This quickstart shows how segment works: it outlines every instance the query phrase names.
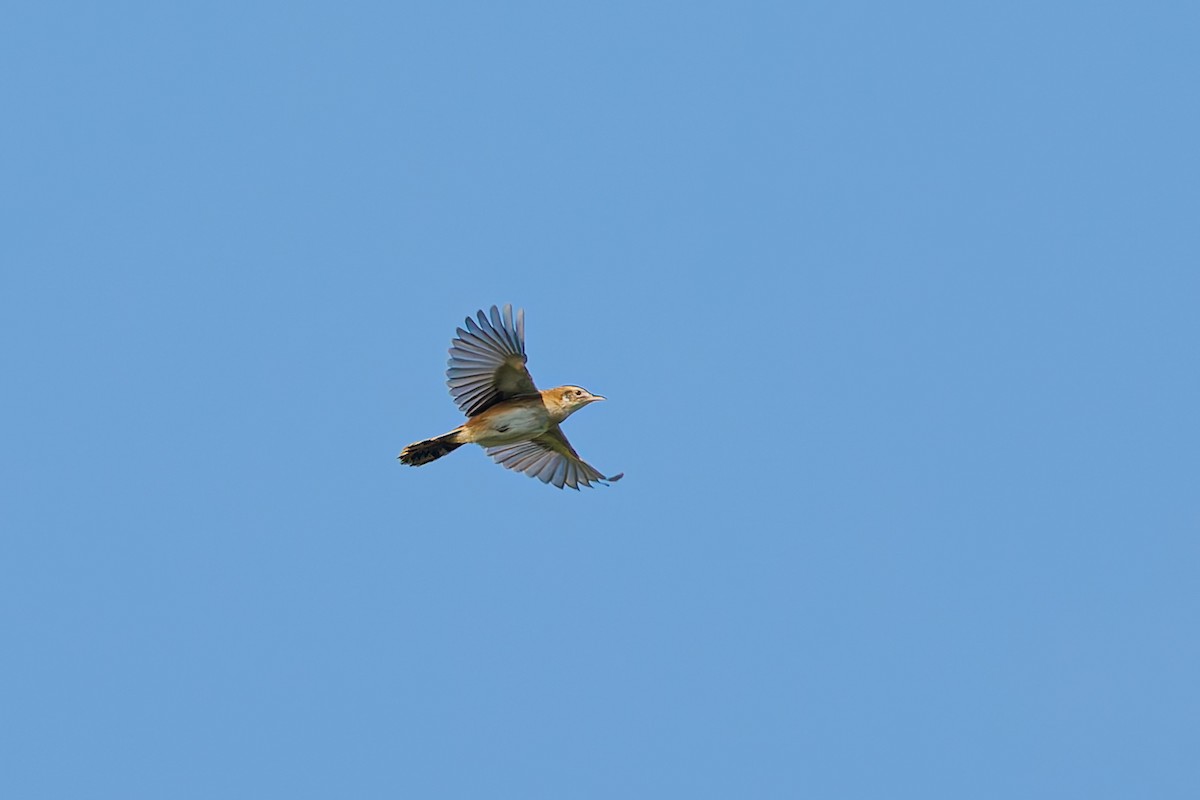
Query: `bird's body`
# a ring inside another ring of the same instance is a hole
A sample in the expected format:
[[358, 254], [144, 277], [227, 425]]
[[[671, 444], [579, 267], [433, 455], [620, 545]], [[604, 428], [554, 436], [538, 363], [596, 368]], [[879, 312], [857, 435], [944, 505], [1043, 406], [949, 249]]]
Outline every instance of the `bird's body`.
[[399, 456], [402, 463], [418, 466], [440, 458], [463, 444], [479, 444], [501, 465], [537, 477], [560, 488], [619, 480], [621, 474], [607, 478], [578, 457], [558, 425], [582, 406], [605, 399], [577, 386], [563, 386], [538, 391], [525, 367], [523, 310], [518, 312], [514, 323], [511, 306], [505, 306], [503, 318], [496, 306], [491, 307], [489, 320], [480, 310], [477, 323], [468, 316], [466, 330], [459, 328], [451, 347], [447, 373], [452, 396], [468, 417], [464, 424], [443, 435], [408, 445]]
[[547, 432], [553, 423], [551, 415], [540, 395], [505, 401], [469, 419], [462, 427], [465, 440], [483, 446], [498, 446], [531, 439]]

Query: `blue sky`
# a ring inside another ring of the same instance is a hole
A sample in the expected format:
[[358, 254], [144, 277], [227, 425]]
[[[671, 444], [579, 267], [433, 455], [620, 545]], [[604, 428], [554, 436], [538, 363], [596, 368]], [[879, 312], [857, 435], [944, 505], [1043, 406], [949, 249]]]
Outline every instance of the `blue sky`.
[[[0, 365], [4, 372], [0, 566], [0, 794], [25, 798], [499, 797], [1188, 798], [1199, 796], [1199, 478], [1200, 116], [1194, 95], [1200, 16], [1190, 4], [607, 3], [65, 4], [11, 8], [1, 32]], [[417, 470], [396, 463], [400, 447], [459, 423], [443, 379], [448, 341], [467, 313], [505, 301], [526, 308], [529, 367], [541, 386], [575, 382], [608, 397], [564, 426], [581, 455], [622, 483], [576, 494], [501, 469], [472, 447]]]

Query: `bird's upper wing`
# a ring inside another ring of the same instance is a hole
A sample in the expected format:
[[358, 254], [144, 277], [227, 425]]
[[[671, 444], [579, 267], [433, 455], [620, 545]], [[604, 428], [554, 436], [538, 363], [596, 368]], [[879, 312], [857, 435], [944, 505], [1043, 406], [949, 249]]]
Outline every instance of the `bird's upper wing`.
[[447, 372], [447, 382], [456, 404], [469, 418], [504, 400], [537, 394], [538, 390], [525, 366], [527, 359], [524, 347], [524, 309], [517, 311], [515, 325], [511, 305], [505, 305], [502, 315], [496, 306], [490, 308], [490, 320], [481, 310], [477, 314], [478, 323], [470, 317], [466, 318], [466, 329], [458, 328], [456, 338], [452, 340]]
[[608, 478], [582, 460], [568, 441], [558, 425], [554, 425], [547, 432], [527, 441], [506, 445], [485, 448], [487, 454], [504, 467], [519, 471], [560, 488], [566, 486], [578, 490], [579, 486], [591, 486], [592, 482], [605, 484], [619, 480], [623, 473]]

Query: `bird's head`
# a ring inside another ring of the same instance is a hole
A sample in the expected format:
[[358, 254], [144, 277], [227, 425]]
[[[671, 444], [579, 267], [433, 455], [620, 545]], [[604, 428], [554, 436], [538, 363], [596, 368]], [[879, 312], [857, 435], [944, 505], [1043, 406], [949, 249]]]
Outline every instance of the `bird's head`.
[[568, 385], [555, 388], [541, 392], [545, 403], [556, 422], [560, 422], [571, 414], [588, 404], [607, 399], [602, 396], [596, 395], [581, 387]]

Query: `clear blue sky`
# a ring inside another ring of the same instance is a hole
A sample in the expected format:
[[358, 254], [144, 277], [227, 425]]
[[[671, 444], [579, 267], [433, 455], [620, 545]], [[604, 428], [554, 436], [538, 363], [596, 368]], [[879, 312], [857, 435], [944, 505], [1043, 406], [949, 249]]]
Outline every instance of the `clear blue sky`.
[[[15, 798], [1200, 798], [1200, 424], [1200, 106], [1196, 101], [1200, 15], [1191, 3], [120, 3], [42, 3], [9, 8], [0, 35], [2, 454], [0, 458], [0, 796]], [[585, 459], [626, 479], [610, 488], [564, 493], [498, 467], [473, 447], [416, 470], [395, 462], [401, 446], [459, 423], [443, 380], [447, 344], [466, 313], [505, 301], [526, 308], [530, 369], [541, 386], [575, 382], [611, 398], [572, 417], [565, 429]]]

